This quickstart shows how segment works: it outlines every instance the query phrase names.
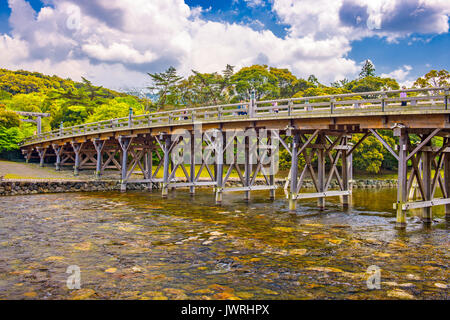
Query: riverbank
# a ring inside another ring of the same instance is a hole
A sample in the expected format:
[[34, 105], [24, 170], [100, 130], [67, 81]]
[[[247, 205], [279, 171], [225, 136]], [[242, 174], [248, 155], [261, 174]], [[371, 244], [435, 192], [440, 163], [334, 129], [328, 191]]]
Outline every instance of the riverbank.
[[[50, 180], [40, 179], [38, 180], [6, 180], [0, 181], [0, 196], [24, 195], [33, 194], [56, 193], [75, 192], [108, 191], [119, 191], [121, 185], [120, 180]], [[353, 188], [378, 188], [395, 187], [396, 183], [392, 180], [355, 180], [353, 183]], [[141, 191], [149, 189], [149, 184], [135, 183], [127, 183], [127, 190], [139, 190]], [[226, 185], [228, 187], [237, 186], [241, 183], [238, 179], [230, 178]], [[284, 186], [285, 180], [278, 179], [274, 182], [282, 189]], [[313, 188], [313, 181], [306, 181], [306, 188]], [[153, 184], [152, 188], [157, 189], [160, 187], [158, 182], [157, 184]], [[337, 187], [337, 182], [331, 184], [332, 188]], [[264, 180], [260, 180], [255, 184], [263, 184]]]
[[[106, 171], [100, 180], [96, 180], [93, 171], [81, 171], [78, 177], [73, 176], [72, 170], [55, 171], [53, 167], [48, 166], [42, 167], [34, 163], [26, 163], [7, 161], [0, 161], [0, 196], [35, 194], [50, 193], [73, 192], [106, 191], [115, 191], [120, 190], [120, 174], [116, 171]], [[352, 188], [389, 188], [396, 187], [397, 181], [390, 175], [386, 175], [386, 179], [368, 177], [358, 178], [352, 181]], [[127, 190], [148, 190], [150, 184], [132, 183], [127, 183]], [[236, 177], [230, 176], [226, 187], [239, 186], [241, 181]], [[282, 189], [286, 183], [286, 178], [278, 178], [274, 182]], [[304, 186], [307, 188], [314, 188], [312, 180], [306, 179]], [[332, 180], [330, 186], [332, 189], [338, 187], [337, 180]], [[261, 178], [256, 178], [256, 184], [264, 184], [265, 180]], [[131, 179], [142, 179], [142, 175], [134, 174]], [[156, 189], [160, 187], [158, 182], [151, 186]], [[178, 182], [186, 182], [185, 179], [177, 179]], [[203, 177], [199, 180], [207, 180], [207, 177]]]

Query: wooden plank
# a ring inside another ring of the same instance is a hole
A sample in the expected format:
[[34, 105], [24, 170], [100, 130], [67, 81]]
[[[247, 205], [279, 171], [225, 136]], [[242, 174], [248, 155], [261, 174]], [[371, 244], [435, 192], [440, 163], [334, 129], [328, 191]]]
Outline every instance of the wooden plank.
[[255, 185], [257, 186], [239, 187], [235, 187], [223, 188], [222, 191], [225, 192], [233, 192], [244, 191], [244, 192], [260, 190], [273, 190], [278, 188], [278, 186], [274, 185], [273, 186], [263, 185]]
[[369, 129], [369, 130], [383, 145], [397, 160], [399, 160], [399, 156], [398, 155], [384, 139], [379, 135], [377, 131], [373, 129]]
[[169, 185], [171, 187], [192, 187], [199, 186], [197, 187], [206, 186], [213, 186], [217, 185], [217, 182], [215, 181], [210, 181], [206, 182], [202, 181], [200, 182], [188, 182], [184, 183], [180, 182], [181, 183], [175, 182], [170, 182]]
[[422, 208], [430, 207], [440, 205], [445, 205], [450, 204], [450, 198], [438, 198], [433, 200], [423, 201], [409, 202], [402, 204], [402, 209], [405, 210], [415, 209]]
[[[442, 130], [439, 128], [437, 128], [430, 134], [407, 156], [406, 160], [408, 160], [424, 146], [438, 133]], [[398, 160], [398, 157], [397, 158]]]
[[296, 197], [296, 199], [301, 199], [320, 198], [327, 197], [342, 196], [346, 196], [351, 195], [351, 191], [350, 190], [346, 190], [344, 191], [331, 191], [312, 193], [306, 193], [298, 194]]

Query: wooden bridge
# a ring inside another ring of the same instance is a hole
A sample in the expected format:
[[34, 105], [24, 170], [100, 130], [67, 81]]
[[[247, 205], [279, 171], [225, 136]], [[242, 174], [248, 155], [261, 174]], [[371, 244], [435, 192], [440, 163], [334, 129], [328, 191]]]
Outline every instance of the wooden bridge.
[[[173, 188], [188, 188], [194, 194], [196, 187], [214, 187], [217, 203], [222, 202], [222, 192], [244, 192], [246, 200], [250, 198], [250, 192], [254, 190], [268, 190], [271, 198], [275, 196], [274, 172], [267, 169], [267, 158], [275, 157], [279, 150], [286, 149], [292, 160], [286, 186], [289, 190], [289, 209], [295, 211], [297, 199], [317, 198], [319, 207], [324, 208], [326, 197], [340, 196], [344, 207], [349, 205], [351, 195], [352, 157], [354, 150], [370, 135], [376, 137], [398, 161], [398, 186], [397, 201], [394, 205], [397, 211], [397, 228], [406, 227], [406, 213], [408, 209], [423, 208], [423, 223], [432, 223], [432, 206], [446, 205], [446, 217], [450, 218], [450, 110], [448, 110], [449, 88], [435, 88], [386, 91], [262, 101], [251, 100], [243, 103], [174, 110], [115, 119], [65, 128], [39, 134], [24, 141], [21, 149], [27, 160], [36, 156], [42, 164], [54, 160], [57, 171], [63, 166], [73, 166], [75, 176], [81, 169], [92, 168], [99, 179], [105, 169], [114, 168], [121, 171], [122, 190], [126, 190], [126, 183], [135, 182], [161, 186], [163, 197]], [[379, 135], [378, 130], [391, 130], [399, 142], [394, 149]], [[240, 187], [225, 187], [233, 171], [239, 177]], [[419, 201], [409, 201], [409, 193], [416, 184], [421, 195]], [[312, 193], [304, 189], [304, 181], [311, 178], [316, 190]], [[443, 137], [443, 146], [432, 146], [432, 138]], [[353, 134], [363, 134], [353, 146], [350, 140]], [[131, 180], [136, 170], [141, 170], [142, 179]], [[438, 184], [443, 195], [442, 199], [435, 197]], [[410, 141], [411, 134], [420, 139], [415, 145]], [[195, 149], [207, 155], [196, 159]], [[332, 179], [337, 181], [338, 189], [331, 190]], [[399, 92], [407, 92], [409, 97], [400, 99]], [[255, 140], [260, 147], [255, 161]], [[185, 177], [176, 177], [178, 167]], [[257, 177], [263, 178], [264, 185], [257, 184]], [[238, 153], [239, 145], [243, 145], [242, 156]], [[299, 159], [305, 165], [299, 172]], [[209, 179], [200, 179], [203, 171]], [[172, 159], [175, 152], [180, 160]], [[162, 170], [162, 178], [158, 178], [158, 172]]]

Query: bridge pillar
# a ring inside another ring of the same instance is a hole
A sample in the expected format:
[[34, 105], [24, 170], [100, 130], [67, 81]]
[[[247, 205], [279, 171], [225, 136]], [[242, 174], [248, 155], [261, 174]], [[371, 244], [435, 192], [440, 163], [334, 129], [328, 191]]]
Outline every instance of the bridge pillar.
[[47, 148], [43, 147], [36, 147], [36, 149], [39, 155], [40, 159], [40, 167], [43, 167], [44, 165], [45, 156], [47, 151]]
[[74, 173], [75, 177], [79, 175], [80, 164], [81, 158], [80, 159], [81, 153], [81, 151], [83, 144], [84, 143], [74, 142], [72, 140], [71, 144], [75, 154]]
[[299, 132], [295, 131], [294, 133], [292, 146], [291, 157], [291, 167], [290, 174], [291, 172], [290, 183], [291, 183], [289, 195], [289, 211], [296, 211], [297, 198], [296, 200], [297, 195], [298, 173], [298, 149], [300, 141], [300, 136]]
[[[449, 197], [450, 191], [450, 153], [449, 155], [448, 153], [444, 155], [444, 180], [445, 188], [447, 195], [447, 197]], [[446, 204], [445, 207], [445, 213], [446, 221], [450, 223], [450, 204]]]
[[190, 165], [189, 182], [192, 183], [190, 187], [190, 194], [193, 195], [195, 194], [195, 187], [193, 184], [195, 182], [195, 174], [196, 176], [195, 169], [195, 143], [196, 143], [195, 139], [195, 135], [194, 131], [192, 131], [190, 137]]
[[151, 146], [150, 146], [145, 156], [145, 165], [146, 177], [144, 177], [150, 181], [148, 185], [149, 190], [152, 190], [153, 185], [153, 150]]
[[[426, 201], [432, 200], [431, 166], [432, 164], [432, 154], [428, 151], [424, 151], [422, 154], [422, 164], [423, 162], [422, 171], [422, 178], [423, 180], [425, 199], [422, 199]], [[422, 220], [425, 225], [430, 225], [432, 221], [432, 206], [422, 208]], [[431, 141], [426, 145], [431, 147]], [[439, 170], [436, 174], [440, 174]]]
[[99, 180], [102, 172], [103, 157], [103, 153], [102, 152], [105, 144], [105, 140], [101, 140], [97, 138], [93, 140], [93, 142], [96, 152], [96, 168], [95, 177]]
[[61, 155], [63, 148], [64, 147], [59, 145], [53, 144], [52, 146], [56, 155], [55, 169], [56, 171], [60, 171], [61, 169]]
[[[318, 192], [321, 193], [325, 191], [325, 153], [324, 149], [320, 148], [317, 150], [317, 154], [318, 160], [317, 159], [318, 167]], [[325, 207], [325, 198], [323, 197], [319, 197], [317, 201], [317, 206], [318, 204], [319, 209], [323, 210]], [[319, 137], [319, 143], [325, 143], [324, 138], [325, 137], [321, 134]]]
[[[245, 136], [244, 145], [245, 143], [244, 158], [245, 163], [244, 166], [244, 180], [245, 184], [244, 185], [245, 187], [249, 187], [250, 185], [251, 170], [250, 157], [250, 149], [249, 151], [250, 145], [250, 138], [247, 136]], [[245, 197], [244, 199], [248, 201], [250, 200], [250, 191], [246, 189], [245, 193]]]
[[123, 136], [119, 136], [118, 141], [120, 146], [122, 150], [122, 154], [121, 175], [121, 185], [120, 189], [122, 193], [126, 191], [126, 189], [128, 170], [127, 164], [128, 160], [128, 151], [131, 144], [132, 137]]
[[[345, 190], [347, 190], [351, 191], [351, 187], [352, 171], [353, 171], [352, 164], [352, 154], [348, 155], [347, 150], [345, 149], [343, 150], [342, 151], [342, 182]], [[342, 203], [344, 208], [348, 208], [350, 205], [351, 200], [351, 196], [347, 195], [343, 195], [342, 198]], [[345, 146], [349, 147], [348, 141], [348, 137], [345, 137]]]
[[[275, 167], [274, 169], [271, 163], [269, 170], [269, 184], [272, 186], [276, 185], [275, 184], [275, 177], [274, 173]], [[267, 145], [273, 146], [273, 141], [275, 138], [274, 134], [271, 130], [268, 138], [268, 142]], [[273, 188], [274, 189], [270, 189], [270, 193], [269, 196], [270, 200], [274, 200], [275, 198], [275, 189]], [[275, 155], [272, 153], [276, 152], [272, 149], [270, 149], [268, 153], [269, 159], [273, 159], [271, 158]]]
[[37, 116], [36, 120], [37, 128], [37, 133], [39, 136], [42, 132], [42, 120], [41, 116]]
[[170, 154], [171, 136], [167, 134], [164, 137], [164, 143], [163, 148], [164, 146], [163, 167], [163, 176], [162, 191], [162, 195], [165, 199], [168, 195], [169, 175], [170, 163]]
[[399, 149], [398, 172], [397, 195], [397, 207], [396, 228], [401, 229], [406, 228], [406, 210], [403, 209], [403, 204], [407, 202], [408, 193], [407, 186], [407, 156], [408, 134], [405, 129], [398, 129], [394, 131], [394, 135], [399, 136]]
[[216, 162], [215, 176], [216, 182], [216, 204], [221, 204], [223, 199], [223, 175], [224, 169], [223, 171], [224, 159], [224, 147], [226, 144], [226, 138], [223, 134], [222, 130], [220, 130], [220, 134], [221, 134], [223, 138], [222, 143], [219, 143], [216, 147], [216, 158], [215, 156]]

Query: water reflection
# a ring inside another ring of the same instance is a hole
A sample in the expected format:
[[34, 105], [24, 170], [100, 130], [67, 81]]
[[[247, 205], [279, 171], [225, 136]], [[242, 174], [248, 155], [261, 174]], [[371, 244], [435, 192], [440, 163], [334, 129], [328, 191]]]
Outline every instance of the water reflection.
[[[250, 203], [244, 202], [242, 194], [226, 194], [223, 206], [215, 206], [212, 191], [199, 189], [193, 198], [184, 190], [173, 191], [165, 201], [158, 192], [52, 194], [29, 196], [6, 197], [0, 198], [0, 298], [74, 299], [321, 299], [416, 298], [420, 299], [447, 298], [449, 233], [440, 208], [434, 210], [437, 219], [430, 230], [424, 229], [414, 216], [410, 216], [407, 231], [401, 232], [394, 229], [395, 215], [391, 205], [395, 199], [395, 189], [371, 190], [354, 190], [352, 208], [342, 211], [338, 198], [327, 200], [327, 210], [319, 211], [314, 200], [300, 202], [296, 213], [290, 213], [284, 195], [279, 194], [275, 201], [268, 201], [268, 192], [253, 192]], [[78, 265], [81, 270], [81, 290], [69, 290], [66, 285], [68, 265]], [[381, 267], [381, 290], [368, 290], [366, 270], [371, 264]]]

